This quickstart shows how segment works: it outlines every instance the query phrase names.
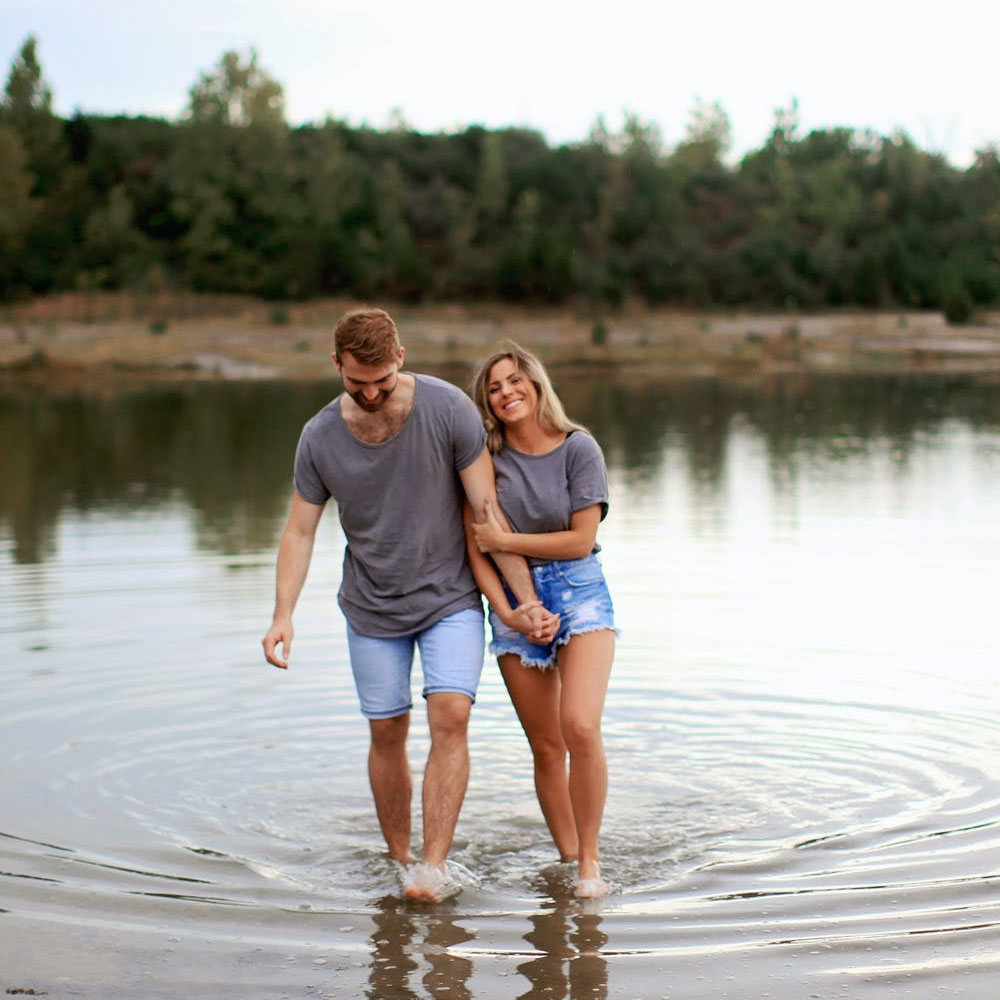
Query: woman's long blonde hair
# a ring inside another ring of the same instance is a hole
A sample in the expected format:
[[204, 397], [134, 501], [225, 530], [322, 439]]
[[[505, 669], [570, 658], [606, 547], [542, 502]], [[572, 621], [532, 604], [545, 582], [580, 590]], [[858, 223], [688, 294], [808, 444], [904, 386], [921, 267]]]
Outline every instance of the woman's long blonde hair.
[[537, 420], [542, 429], [549, 433], [568, 433], [574, 431], [589, 433], [585, 427], [569, 419], [542, 363], [539, 358], [512, 341], [506, 341], [499, 346], [496, 352], [477, 365], [472, 384], [473, 398], [480, 411], [487, 434], [487, 445], [491, 455], [500, 452], [505, 445], [503, 424], [496, 418], [490, 407], [488, 387], [491, 371], [496, 363], [504, 359], [510, 359], [520, 373], [533, 383], [538, 394]]

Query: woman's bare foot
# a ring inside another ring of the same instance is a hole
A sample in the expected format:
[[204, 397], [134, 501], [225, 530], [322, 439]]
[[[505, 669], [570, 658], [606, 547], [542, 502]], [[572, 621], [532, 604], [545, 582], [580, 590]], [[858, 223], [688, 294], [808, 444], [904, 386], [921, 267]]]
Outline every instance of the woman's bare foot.
[[575, 889], [576, 896], [581, 899], [598, 898], [605, 896], [610, 892], [610, 888], [601, 876], [599, 865], [596, 861], [581, 862]]

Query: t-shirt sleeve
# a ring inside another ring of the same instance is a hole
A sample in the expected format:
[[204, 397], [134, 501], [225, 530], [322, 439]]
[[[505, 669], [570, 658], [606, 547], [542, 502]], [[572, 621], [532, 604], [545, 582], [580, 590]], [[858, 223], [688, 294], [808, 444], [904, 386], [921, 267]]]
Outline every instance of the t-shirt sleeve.
[[602, 451], [594, 438], [585, 432], [577, 431], [572, 436], [567, 468], [571, 512], [575, 512], [597, 504], [601, 504], [601, 521], [606, 517], [608, 510], [609, 491], [605, 464]]
[[295, 490], [306, 500], [315, 504], [325, 504], [332, 495], [319, 474], [312, 457], [310, 442], [309, 425], [307, 424], [300, 436], [296, 452], [294, 470], [294, 482]]
[[482, 452], [486, 444], [486, 434], [478, 409], [469, 397], [459, 390], [456, 396], [456, 402], [452, 414], [452, 435], [455, 471], [461, 471], [471, 464]]

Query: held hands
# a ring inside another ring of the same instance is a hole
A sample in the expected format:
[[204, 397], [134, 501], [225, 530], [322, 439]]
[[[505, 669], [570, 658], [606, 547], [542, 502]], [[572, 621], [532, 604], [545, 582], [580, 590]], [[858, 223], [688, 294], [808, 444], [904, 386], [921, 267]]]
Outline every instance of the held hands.
[[554, 639], [558, 631], [560, 621], [559, 616], [548, 611], [538, 600], [525, 602], [513, 609], [508, 619], [505, 623], [523, 634], [532, 642], [541, 645], [546, 645]]
[[[276, 667], [287, 670], [294, 630], [290, 619], [276, 619], [264, 637], [262, 642], [265, 658], [268, 663]], [[278, 656], [276, 649], [280, 643], [284, 659]]]
[[484, 503], [484, 522], [471, 524], [476, 544], [481, 553], [490, 553], [504, 551], [503, 546], [507, 533], [497, 516], [495, 509], [490, 500], [486, 499]]

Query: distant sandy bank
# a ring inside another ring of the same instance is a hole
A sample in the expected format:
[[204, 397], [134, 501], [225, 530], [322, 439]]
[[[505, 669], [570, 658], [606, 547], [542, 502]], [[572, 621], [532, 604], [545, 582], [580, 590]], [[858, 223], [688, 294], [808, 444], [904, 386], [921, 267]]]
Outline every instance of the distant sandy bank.
[[[467, 366], [501, 340], [511, 338], [537, 351], [551, 364], [601, 364], [630, 372], [671, 376], [770, 374], [785, 371], [871, 372], [912, 371], [1000, 373], [1000, 313], [981, 315], [974, 324], [949, 326], [940, 314], [921, 312], [851, 312], [812, 314], [629, 309], [597, 315], [566, 309], [523, 309], [501, 305], [390, 305], [407, 349], [408, 366]], [[330, 377], [331, 328], [339, 314], [357, 303], [337, 299], [289, 305], [215, 296], [175, 296], [167, 300], [121, 294], [77, 295], [39, 300], [0, 311], [0, 372], [8, 382], [45, 382], [81, 379], [306, 379]]]

